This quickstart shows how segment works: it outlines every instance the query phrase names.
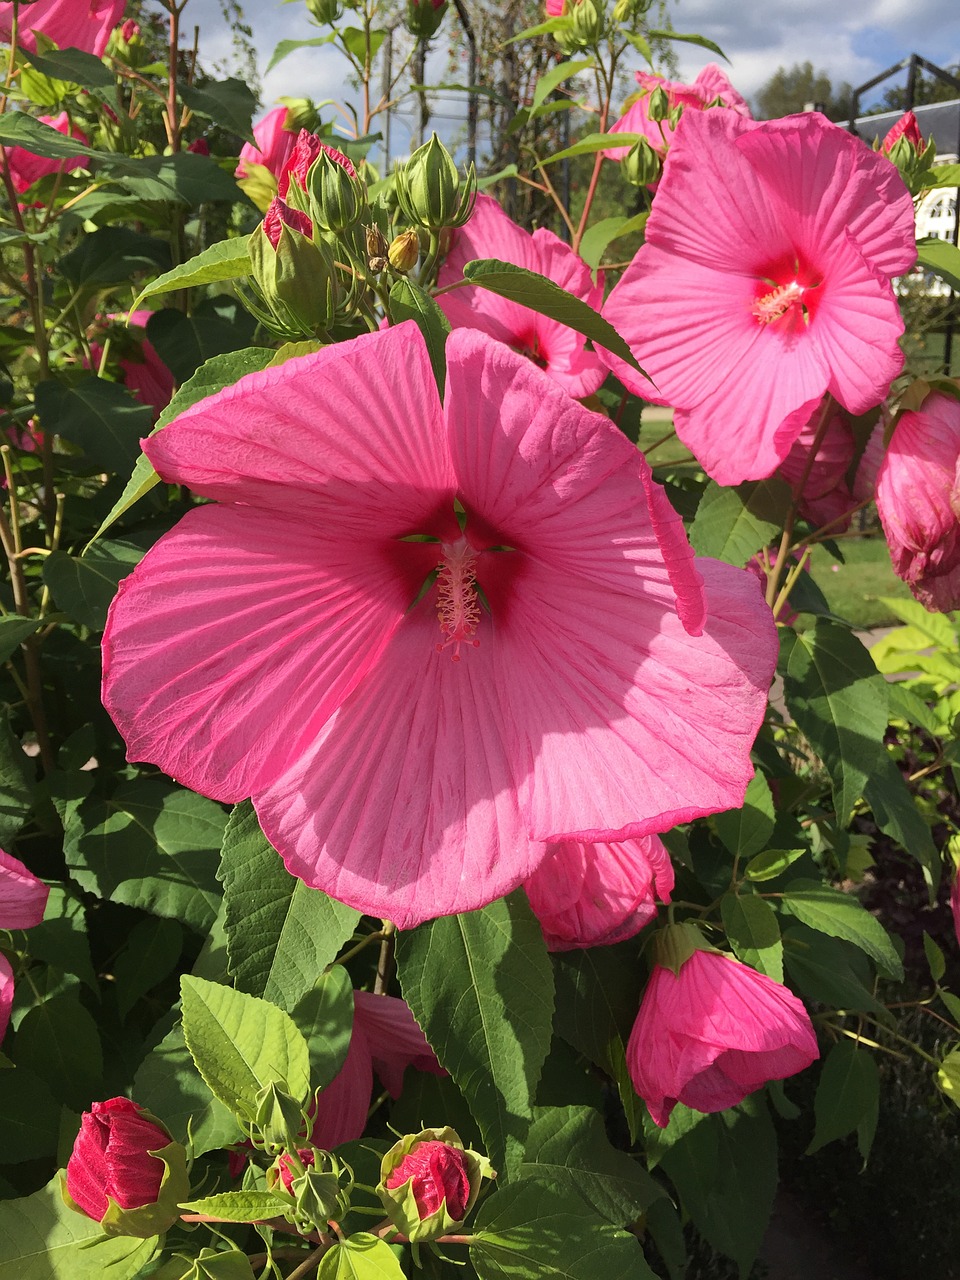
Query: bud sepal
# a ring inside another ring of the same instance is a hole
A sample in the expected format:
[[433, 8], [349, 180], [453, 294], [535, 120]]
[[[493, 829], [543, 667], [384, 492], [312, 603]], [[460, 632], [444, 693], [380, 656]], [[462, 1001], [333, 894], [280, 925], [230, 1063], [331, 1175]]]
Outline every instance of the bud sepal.
[[381, 1180], [377, 1187], [377, 1193], [391, 1221], [412, 1244], [435, 1240], [459, 1227], [475, 1204], [483, 1179], [496, 1177], [486, 1157], [464, 1147], [457, 1133], [451, 1127], [427, 1129], [418, 1134], [405, 1136], [384, 1155], [381, 1165]]

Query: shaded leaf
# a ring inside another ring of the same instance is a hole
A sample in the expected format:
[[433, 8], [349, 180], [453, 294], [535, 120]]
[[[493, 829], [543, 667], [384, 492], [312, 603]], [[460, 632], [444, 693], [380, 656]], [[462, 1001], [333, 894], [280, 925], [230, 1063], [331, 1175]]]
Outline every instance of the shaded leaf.
[[81, 558], [56, 550], [44, 560], [42, 581], [49, 587], [57, 607], [75, 621], [96, 631], [102, 631], [106, 623], [107, 611], [121, 581], [129, 574], [144, 555], [144, 549], [130, 541], [101, 541]]
[[867, 911], [855, 897], [815, 880], [797, 879], [788, 884], [781, 900], [782, 909], [788, 912], [812, 929], [851, 942], [867, 954], [888, 977], [899, 980], [903, 977], [902, 963], [887, 932], [876, 918]]

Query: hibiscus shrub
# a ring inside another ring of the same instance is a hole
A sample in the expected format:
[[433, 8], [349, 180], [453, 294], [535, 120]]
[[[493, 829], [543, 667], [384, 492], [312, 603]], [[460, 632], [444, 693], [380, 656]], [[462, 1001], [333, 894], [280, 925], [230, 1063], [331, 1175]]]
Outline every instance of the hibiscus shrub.
[[[746, 1275], [757, 1258], [777, 1187], [779, 1135], [791, 1153], [841, 1141], [869, 1161], [891, 1061], [915, 1054], [928, 1103], [951, 1129], [960, 1088], [958, 957], [952, 939], [924, 934], [925, 911], [945, 897], [959, 852], [955, 725], [960, 706], [960, 385], [945, 375], [914, 383], [904, 376], [897, 281], [917, 259], [912, 198], [951, 179], [908, 120], [879, 152], [816, 115], [760, 123], [715, 63], [686, 86], [644, 69], [619, 124], [605, 89], [649, 36], [643, 4], [553, 3], [542, 30], [561, 62], [516, 124], [576, 107], [585, 51], [599, 68], [592, 134], [570, 145], [593, 171], [575, 215], [559, 201], [545, 153], [520, 174], [554, 210], [554, 228], [519, 226], [435, 135], [392, 168], [375, 148], [382, 101], [368, 94], [353, 137], [305, 99], [287, 98], [258, 121], [246, 84], [211, 78], [181, 44], [182, 2], [166, 1], [169, 41], [139, 29], [119, 0], [0, 3], [7, 72], [0, 127], [4, 475], [0, 852], [0, 1268], [33, 1276], [211, 1277], [596, 1276], [684, 1276], [692, 1231]], [[839, 554], [855, 513], [875, 500], [895, 568], [917, 599], [892, 605], [905, 624], [870, 651], [805, 573], [815, 544]], [[876, 846], [910, 860], [920, 889], [905, 950], [863, 891]], [[380, 39], [376, 9], [307, 0], [308, 12], [370, 90]], [[441, 31], [447, 5], [428, 0], [406, 7], [410, 42]], [[599, 217], [594, 198], [604, 166], [622, 180], [623, 216]], [[638, 449], [647, 404], [672, 410], [667, 436]], [[613, 267], [618, 239], [644, 234], [632, 263]], [[960, 251], [939, 243], [939, 265], [957, 275]], [[577, 93], [541, 103], [566, 76]]]

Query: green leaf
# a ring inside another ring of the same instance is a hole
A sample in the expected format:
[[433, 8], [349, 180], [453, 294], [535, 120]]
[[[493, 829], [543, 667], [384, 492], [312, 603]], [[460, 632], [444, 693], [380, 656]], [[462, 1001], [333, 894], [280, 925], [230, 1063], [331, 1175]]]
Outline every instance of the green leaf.
[[167, 292], [245, 277], [250, 274], [251, 268], [248, 245], [249, 235], [217, 242], [185, 262], [171, 269], [153, 281], [142, 290], [131, 307], [131, 312], [140, 309], [145, 300]]
[[783, 982], [783, 950], [776, 913], [767, 901], [753, 894], [736, 895], [728, 892], [721, 900], [721, 915], [724, 927], [737, 958], [778, 982]]
[[575, 1191], [602, 1217], [615, 1225], [627, 1225], [641, 1216], [657, 1198], [664, 1195], [663, 1190], [634, 1158], [613, 1147], [607, 1137], [603, 1119], [597, 1112], [587, 1107], [568, 1106], [536, 1109], [528, 1136], [524, 1163], [520, 1170], [520, 1177], [548, 1180], [562, 1192]]
[[790, 628], [782, 628], [779, 668], [784, 680], [786, 707], [825, 765], [832, 780], [834, 805], [841, 827], [849, 824], [852, 812], [874, 771], [881, 768], [886, 755], [881, 742], [888, 722], [887, 686], [862, 643], [849, 630], [819, 618], [812, 629], [799, 633]]
[[46, 1000], [29, 1010], [18, 1026], [15, 1047], [16, 1065], [45, 1083], [55, 1098], [76, 1112], [82, 1112], [100, 1095], [104, 1065], [99, 1033], [94, 1019], [73, 995], [59, 995]]
[[592, 56], [577, 62], [569, 62], [565, 61], [539, 76], [537, 80], [531, 105], [535, 109], [539, 107], [560, 84], [578, 74], [593, 67], [597, 64]]
[[[362, 29], [350, 26], [338, 29], [338, 34], [342, 42], [361, 66], [364, 62], [367, 55], [367, 35]], [[371, 59], [375, 57], [386, 35], [386, 30], [370, 30], [369, 35], [370, 55]]]
[[790, 850], [769, 849], [755, 855], [745, 867], [745, 876], [753, 882], [760, 882], [773, 879], [784, 873], [792, 864], [804, 856], [807, 850], [802, 848]]
[[645, 227], [649, 214], [645, 212], [631, 217], [620, 216], [601, 220], [590, 227], [581, 240], [579, 256], [592, 268], [598, 268], [609, 245], [618, 238], [641, 230]]
[[[165, 427], [191, 405], [238, 381], [240, 377], [268, 366], [276, 354], [271, 348], [248, 347], [209, 358], [186, 382], [180, 386], [150, 432], [151, 435]], [[130, 478], [121, 495], [91, 541], [91, 545], [123, 514], [160, 482], [159, 477], [146, 456], [142, 454], [137, 459]]]
[[923, 869], [925, 880], [933, 896], [938, 888], [943, 865], [930, 829], [894, 760], [888, 755], [884, 755], [882, 763], [867, 780], [864, 789], [864, 798], [870, 806], [880, 830], [897, 842], [904, 851], [917, 859]]
[[[23, 750], [21, 743], [11, 730], [8, 713], [0, 715], [0, 848], [6, 848], [24, 824], [32, 811], [36, 784], [34, 765]], [[0, 621], [0, 635], [2, 635], [2, 623], [5, 619]]]
[[525, 29], [505, 42], [507, 45], [545, 34], [551, 34], [557, 31], [570, 29], [570, 19], [563, 17], [547, 18], [547, 20], [532, 27]]
[[484, 259], [468, 262], [464, 268], [464, 277], [472, 283], [536, 311], [571, 328], [624, 359], [635, 368], [643, 372], [626, 342], [613, 327], [588, 304], [568, 293], [552, 281], [539, 274], [496, 259]]
[[69, 386], [50, 381], [39, 382], [35, 390], [37, 408], [45, 431], [61, 435], [82, 449], [91, 467], [98, 471], [122, 474], [131, 469], [140, 453], [140, 439], [150, 431], [152, 416], [151, 408], [140, 403], [124, 386], [91, 376]]
[[853, 943], [872, 959], [885, 975], [895, 980], [903, 979], [902, 963], [886, 931], [877, 919], [866, 910], [856, 897], [814, 880], [798, 879], [788, 884], [781, 900], [781, 907], [812, 929]]
[[747, 483], [734, 488], [725, 488], [710, 480], [699, 504], [690, 532], [690, 540], [697, 554], [711, 557], [739, 567], [743, 567], [753, 554], [770, 543], [781, 527], [790, 499], [790, 487], [776, 476], [766, 480]]
[[445, 343], [451, 327], [449, 322], [437, 303], [416, 284], [406, 279], [395, 281], [390, 290], [390, 314], [393, 321], [398, 323], [406, 319], [413, 319], [418, 326], [424, 339], [441, 400], [444, 394], [446, 372]]
[[95, 631], [102, 631], [106, 623], [107, 611], [121, 581], [129, 574], [144, 555], [143, 548], [130, 542], [119, 540], [102, 542], [81, 557], [55, 550], [45, 559], [43, 567], [43, 582], [50, 590], [57, 607], [75, 621]]
[[345, 967], [337, 965], [319, 978], [311, 990], [307, 991], [292, 1011], [294, 1021], [307, 1041], [310, 1057], [310, 1077], [313, 1088], [326, 1087], [340, 1070], [347, 1056], [352, 1036], [354, 1013], [354, 995], [349, 973]]
[[[15, 1163], [54, 1155], [57, 1150], [60, 1126], [61, 1106], [54, 1098], [46, 1084], [30, 1070], [18, 1067], [0, 1071], [0, 1148], [4, 1162]], [[0, 1247], [0, 1261], [4, 1255]]]
[[141, 921], [132, 929], [125, 945], [113, 965], [114, 986], [120, 1017], [125, 1019], [138, 1000], [172, 972], [180, 956], [183, 944], [183, 931], [178, 921], [151, 916]]
[[627, 947], [602, 947], [558, 953], [554, 958], [556, 989], [555, 1027], [559, 1035], [601, 1069], [612, 1073], [611, 1045], [628, 1039], [640, 1002], [642, 979], [633, 949], [627, 943]]
[[352, 936], [361, 914], [291, 876], [261, 830], [251, 803], [245, 802], [233, 810], [224, 833], [219, 877], [223, 881], [230, 970], [241, 990], [266, 998], [290, 1013], [313, 987], [319, 974], [334, 961], [343, 943]]
[[43, 55], [20, 47], [17, 52], [24, 60], [46, 76], [88, 89], [116, 90], [117, 77], [107, 67], [101, 59], [88, 52], [75, 48], [52, 50]]
[[70, 159], [77, 156], [99, 158], [106, 154], [95, 151], [74, 138], [68, 138], [52, 127], [22, 111], [6, 111], [0, 118], [0, 144], [9, 147], [18, 146], [35, 155], [50, 159]]
[[659, 39], [691, 43], [712, 51], [729, 62], [729, 60], [720, 47], [710, 39], [698, 34], [676, 32], [671, 29], [651, 29], [646, 32], [647, 39]]
[[857, 1130], [861, 1155], [867, 1160], [878, 1115], [879, 1103], [879, 1075], [876, 1063], [868, 1049], [848, 1039], [843, 1039], [834, 1045], [824, 1061], [814, 1103], [815, 1133], [805, 1154], [811, 1154], [829, 1143]]
[[328, 35], [301, 40], [293, 39], [283, 39], [277, 45], [266, 69], [266, 73], [270, 72], [277, 63], [298, 49], [306, 47], [319, 47], [331, 43], [336, 37], [336, 33], [332, 32]]
[[183, 383], [194, 376], [203, 364], [214, 357], [245, 349], [248, 336], [234, 321], [216, 314], [203, 313], [198, 309], [189, 316], [174, 308], [166, 308], [153, 313], [147, 325], [147, 337], [178, 383]]
[[177, 202], [193, 207], [212, 201], [230, 203], [243, 199], [242, 193], [233, 176], [220, 167], [212, 157], [184, 151], [173, 154], [153, 156], [125, 165], [120, 180], [128, 191], [144, 200], [152, 201]]
[[106, 1237], [98, 1223], [83, 1214], [68, 1208], [61, 1197], [59, 1172], [45, 1187], [25, 1199], [0, 1201], [0, 1280], [131, 1280], [140, 1275], [157, 1251], [158, 1238], [142, 1239], [128, 1236]]
[[770, 1117], [761, 1097], [719, 1114], [710, 1114], [665, 1153], [662, 1164], [680, 1194], [682, 1205], [701, 1233], [715, 1249], [736, 1260], [743, 1277], [749, 1273], [760, 1247], [771, 1214], [777, 1183], [777, 1139]]
[[716, 815], [714, 820], [719, 838], [732, 854], [748, 858], [762, 850], [773, 831], [775, 822], [773, 800], [766, 778], [758, 772], [751, 780], [747, 788], [743, 805], [740, 809], [723, 812]]
[[895, 1028], [895, 1023], [891, 1013], [872, 995], [872, 975], [863, 953], [842, 941], [799, 925], [783, 931], [785, 967], [792, 981], [806, 998], [841, 1009], [871, 1013], [883, 1024]]
[[574, 1193], [556, 1191], [535, 1179], [524, 1179], [500, 1189], [482, 1203], [475, 1222], [469, 1258], [480, 1280], [596, 1280], [655, 1280], [636, 1238], [602, 1220]]
[[954, 163], [934, 167], [925, 181], [923, 186], [928, 190], [949, 187], [960, 187], [960, 164]]
[[252, 117], [257, 105], [257, 97], [246, 82], [237, 78], [230, 78], [223, 81], [208, 80], [201, 86], [180, 83], [178, 90], [183, 101], [194, 113], [212, 121], [249, 142], [254, 142], [251, 125]]
[[390, 1247], [384, 1240], [365, 1232], [360, 1232], [337, 1244], [323, 1255], [316, 1273], [318, 1280], [404, 1280], [404, 1271]]
[[27, 638], [35, 633], [43, 624], [42, 620], [28, 618], [15, 614], [7, 614], [0, 618], [0, 661], [5, 661], [13, 655]]
[[551, 1040], [553, 1009], [553, 976], [540, 927], [522, 893], [515, 893], [475, 912], [440, 918], [399, 935], [396, 949], [398, 971], [403, 994], [439, 1059], [461, 1089], [481, 1129], [490, 1159], [502, 1177], [514, 1175], [522, 1159], [535, 1089]]
[[927, 960], [931, 975], [935, 983], [939, 983], [945, 974], [946, 968], [946, 961], [942, 950], [928, 933], [924, 932], [922, 936], [925, 955]]
[[221, 845], [226, 816], [216, 803], [158, 778], [121, 783], [109, 800], [95, 796], [67, 804], [64, 848], [70, 872], [85, 891], [159, 915], [177, 919], [203, 934], [210, 929], [219, 907], [220, 893], [216, 878], [216, 855]]
[[641, 140], [643, 135], [635, 133], [618, 132], [616, 133], [595, 133], [586, 135], [572, 145], [546, 157], [539, 163], [546, 165], [577, 156], [620, 147], [631, 147]]
[[63, 972], [77, 977], [95, 993], [99, 990], [90, 952], [85, 908], [76, 890], [68, 884], [64, 886], [54, 884], [50, 889], [44, 920], [28, 932], [28, 946], [32, 959], [41, 960]]
[[289, 1199], [268, 1191], [240, 1190], [219, 1193], [197, 1200], [181, 1202], [181, 1207], [189, 1212], [206, 1215], [224, 1221], [249, 1223], [283, 1216], [291, 1207]]
[[169, 270], [170, 256], [169, 248], [165, 241], [122, 227], [106, 227], [85, 235], [74, 249], [59, 259], [58, 266], [62, 274], [75, 285], [93, 288], [114, 284], [126, 284], [135, 273]]
[[917, 241], [918, 263], [925, 271], [931, 272], [942, 278], [954, 288], [960, 290], [960, 249], [951, 242], [934, 237], [928, 237]]
[[663, 1128], [657, 1126], [645, 1108], [642, 1129], [647, 1165], [651, 1170], [661, 1163], [665, 1154], [677, 1143], [681, 1141], [694, 1127], [705, 1120], [706, 1115], [678, 1102], [671, 1111], [667, 1125]]
[[178, 1022], [143, 1061], [134, 1078], [133, 1095], [141, 1105], [162, 1120], [175, 1139], [185, 1144], [189, 1142], [194, 1156], [240, 1141], [242, 1137], [238, 1123], [229, 1110], [214, 1096], [197, 1070], [183, 1037], [182, 1026]]
[[181, 979], [184, 1038], [195, 1064], [214, 1095], [236, 1114], [254, 1118], [256, 1096], [265, 1086], [276, 1082], [299, 1101], [306, 1101], [310, 1091], [308, 1044], [290, 1017], [273, 1004], [242, 992], [186, 974]]

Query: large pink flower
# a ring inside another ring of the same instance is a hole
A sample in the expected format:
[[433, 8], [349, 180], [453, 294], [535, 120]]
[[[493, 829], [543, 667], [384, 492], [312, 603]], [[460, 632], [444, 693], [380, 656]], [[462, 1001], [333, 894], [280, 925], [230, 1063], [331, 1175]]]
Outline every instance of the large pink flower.
[[448, 374], [442, 408], [420, 331], [410, 322], [257, 372], [194, 406], [143, 445], [161, 476], [217, 501], [197, 508], [152, 548], [114, 600], [104, 639], [104, 697], [134, 760], [150, 760], [191, 788], [226, 802], [252, 796], [264, 830], [296, 876], [367, 912], [407, 926], [438, 915], [477, 908], [524, 882], [546, 855], [549, 841], [625, 841], [741, 802], [776, 652], [775, 629], [754, 581], [737, 569], [694, 558], [680, 523], [642, 456], [608, 420], [581, 407], [530, 361], [475, 330], [455, 330], [447, 340]]
[[[24, 147], [16, 146], [6, 150], [7, 162], [15, 190], [21, 194], [42, 177], [59, 171], [68, 172], [85, 164], [83, 156], [64, 159], [52, 159], [35, 155]], [[86, 145], [89, 138], [77, 127], [71, 125], [67, 114], [65, 110], [55, 117], [44, 115], [39, 117], [41, 122], [48, 125], [64, 136], [73, 138]]]
[[[467, 286], [439, 296], [437, 301], [453, 326], [479, 329], [532, 359], [569, 393], [580, 399], [590, 395], [600, 388], [608, 371], [599, 356], [585, 348], [583, 337], [570, 328], [477, 286]], [[440, 271], [438, 285], [446, 286], [462, 278], [464, 264], [477, 258], [496, 258], [542, 274], [598, 310], [602, 304], [604, 285], [602, 272], [594, 285], [588, 266], [550, 230], [539, 228], [532, 235], [512, 221], [492, 197], [479, 195], [470, 221], [453, 233], [453, 244]]]
[[731, 111], [684, 112], [646, 230], [646, 242], [606, 302], [604, 313], [628, 342], [653, 384], [615, 356], [607, 356], [626, 386], [649, 399], [674, 406], [677, 432], [711, 476], [724, 485], [769, 476], [785, 457], [826, 390], [855, 415], [879, 403], [903, 365], [898, 340], [904, 329], [890, 279], [908, 269], [915, 257], [913, 202], [889, 161], [815, 112], [759, 124], [746, 121]]
[[[609, 132], [622, 132], [643, 135], [661, 157], [665, 157], [674, 133], [674, 126], [666, 119], [657, 122], [649, 117], [649, 94], [658, 87], [666, 93], [670, 110], [680, 107], [695, 111], [702, 111], [712, 104], [720, 105], [747, 119], [751, 118], [750, 107], [717, 64], [709, 63], [701, 71], [691, 85], [676, 81], [669, 81], [657, 75], [639, 71], [635, 73], [642, 90], [641, 94], [627, 109], [623, 116], [610, 126]], [[607, 149], [603, 153], [608, 159], [621, 160], [631, 148], [625, 146]]]
[[644, 1099], [656, 1124], [664, 1128], [677, 1101], [700, 1112], [716, 1112], [734, 1105], [768, 1081], [785, 1078], [809, 1066], [819, 1055], [810, 1019], [802, 1003], [786, 987], [721, 953], [696, 949], [676, 973], [655, 963], [627, 1048], [627, 1066], [636, 1091]]
[[531, 905], [541, 924], [549, 950], [556, 951], [612, 944], [635, 935], [657, 914], [657, 900], [669, 902], [674, 883], [673, 869], [667, 849], [655, 834], [618, 844], [586, 844], [568, 841], [551, 847], [548, 855], [523, 886]]
[[876, 477], [876, 503], [896, 573], [907, 583], [915, 597], [930, 611], [948, 611], [960, 608], [960, 401], [950, 395], [939, 392], [929, 395], [917, 412], [905, 412], [899, 419]]
[[248, 176], [247, 165], [253, 163], [266, 167], [275, 177], [279, 177], [296, 146], [298, 133], [287, 126], [288, 109], [281, 105], [268, 112], [252, 129], [256, 144], [245, 143], [241, 149], [234, 175], [240, 180]]
[[[0, 928], [7, 930], [21, 930], [30, 928], [40, 923], [43, 917], [48, 897], [48, 888], [15, 857], [0, 850]], [[0, 1041], [4, 1035], [8, 1024], [14, 993], [14, 980], [12, 967], [6, 958], [0, 953]]]
[[[122, 20], [127, 0], [37, 0], [29, 6], [19, 6], [18, 21], [18, 44], [32, 51], [36, 49], [35, 33], [40, 32], [57, 43], [61, 49], [71, 47], [101, 56], [106, 48], [112, 30]], [[11, 39], [13, 6], [12, 2], [0, 3], [0, 41], [7, 42]]]

